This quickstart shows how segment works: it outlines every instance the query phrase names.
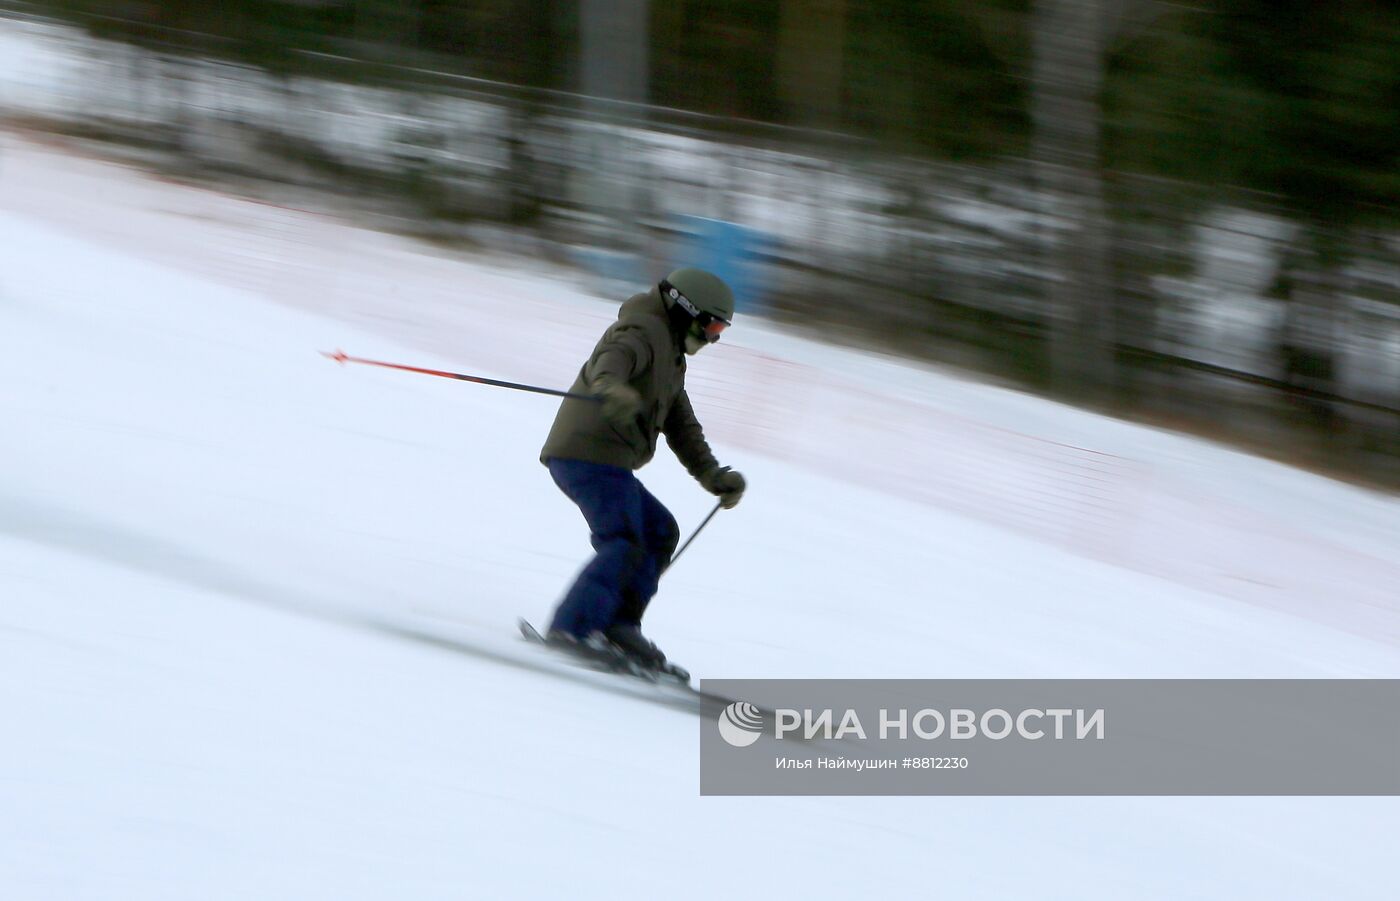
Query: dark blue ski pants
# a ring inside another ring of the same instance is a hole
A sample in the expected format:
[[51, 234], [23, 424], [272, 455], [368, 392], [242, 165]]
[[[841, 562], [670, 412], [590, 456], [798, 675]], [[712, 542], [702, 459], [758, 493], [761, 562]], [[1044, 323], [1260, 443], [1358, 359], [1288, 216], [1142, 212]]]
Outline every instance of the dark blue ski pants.
[[628, 469], [576, 460], [550, 458], [546, 464], [556, 484], [580, 509], [590, 529], [595, 556], [583, 569], [555, 612], [550, 629], [560, 629], [579, 637], [617, 623], [638, 625], [679, 540], [679, 528], [673, 516]]

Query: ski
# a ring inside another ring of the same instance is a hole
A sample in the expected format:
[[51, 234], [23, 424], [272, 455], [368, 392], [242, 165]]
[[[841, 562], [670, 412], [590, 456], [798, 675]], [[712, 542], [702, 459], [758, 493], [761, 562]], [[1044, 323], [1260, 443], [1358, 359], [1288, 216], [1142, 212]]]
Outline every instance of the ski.
[[602, 691], [693, 713], [717, 714], [729, 701], [674, 681], [653, 681], [592, 663], [551, 647], [542, 636], [532, 640], [521, 630], [517, 642], [530, 645], [517, 650], [499, 640], [499, 626], [481, 621], [474, 622], [419, 611], [408, 616], [368, 620], [364, 624], [380, 632], [446, 651], [542, 675], [574, 681]]
[[[519, 618], [518, 627], [522, 638], [531, 644], [545, 649], [580, 669], [615, 675], [625, 684], [641, 683], [660, 689], [655, 700], [677, 701], [694, 704], [693, 710], [703, 716], [716, 716], [724, 709], [738, 703], [737, 699], [701, 690], [691, 685], [685, 670], [676, 667], [674, 672], [660, 671], [640, 666], [619, 651], [612, 652], [575, 643], [552, 642], [524, 618]], [[745, 702], [749, 708], [770, 719], [777, 714], [771, 709]]]
[[[554, 645], [525, 619], [518, 619], [517, 624], [521, 640], [532, 647], [527, 653], [512, 653], [510, 648], [492, 640], [498, 626], [486, 621], [472, 621], [419, 611], [408, 616], [389, 619], [369, 619], [361, 623], [380, 632], [449, 652], [534, 673], [588, 684], [592, 688], [712, 718], [739, 699], [701, 690], [675, 677], [648, 678], [595, 659], [590, 660]], [[767, 708], [759, 707], [765, 715], [772, 715]]]

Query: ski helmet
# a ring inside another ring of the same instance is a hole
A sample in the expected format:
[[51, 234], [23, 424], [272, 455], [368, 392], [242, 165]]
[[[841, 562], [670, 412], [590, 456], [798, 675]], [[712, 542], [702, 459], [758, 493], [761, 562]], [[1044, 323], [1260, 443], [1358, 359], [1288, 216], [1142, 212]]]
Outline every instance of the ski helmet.
[[668, 307], [678, 307], [691, 317], [708, 343], [719, 341], [720, 334], [732, 321], [734, 313], [734, 298], [731, 290], [721, 279], [709, 272], [694, 268], [680, 268], [670, 273], [660, 284], [660, 291]]

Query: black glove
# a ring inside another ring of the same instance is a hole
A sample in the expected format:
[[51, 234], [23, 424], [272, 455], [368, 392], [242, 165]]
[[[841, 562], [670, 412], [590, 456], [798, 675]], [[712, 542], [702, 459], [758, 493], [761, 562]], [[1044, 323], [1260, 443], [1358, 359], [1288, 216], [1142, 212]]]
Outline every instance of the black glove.
[[700, 480], [702, 486], [711, 493], [719, 497], [722, 505], [725, 509], [731, 509], [737, 505], [742, 497], [746, 488], [746, 482], [743, 476], [728, 467], [717, 467], [706, 472]]
[[595, 393], [602, 401], [602, 413], [605, 419], [616, 428], [622, 429], [636, 425], [636, 421], [642, 406], [640, 395], [627, 382], [608, 380], [595, 384]]

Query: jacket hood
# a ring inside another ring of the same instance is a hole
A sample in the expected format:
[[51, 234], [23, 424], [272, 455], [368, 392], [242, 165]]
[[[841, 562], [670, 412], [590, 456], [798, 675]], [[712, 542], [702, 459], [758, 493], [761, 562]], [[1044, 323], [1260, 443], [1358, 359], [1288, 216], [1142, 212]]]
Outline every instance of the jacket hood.
[[665, 307], [660, 295], [659, 289], [654, 288], [650, 291], [634, 295], [623, 302], [619, 308], [617, 318], [621, 320], [641, 316], [651, 315], [664, 318]]
[[661, 294], [659, 287], [654, 286], [649, 291], [632, 296], [621, 304], [618, 313], [618, 321], [634, 321], [645, 318], [652, 318], [666, 324], [678, 350], [683, 348], [685, 333], [689, 325], [689, 318], [684, 312], [674, 307], [668, 308]]

